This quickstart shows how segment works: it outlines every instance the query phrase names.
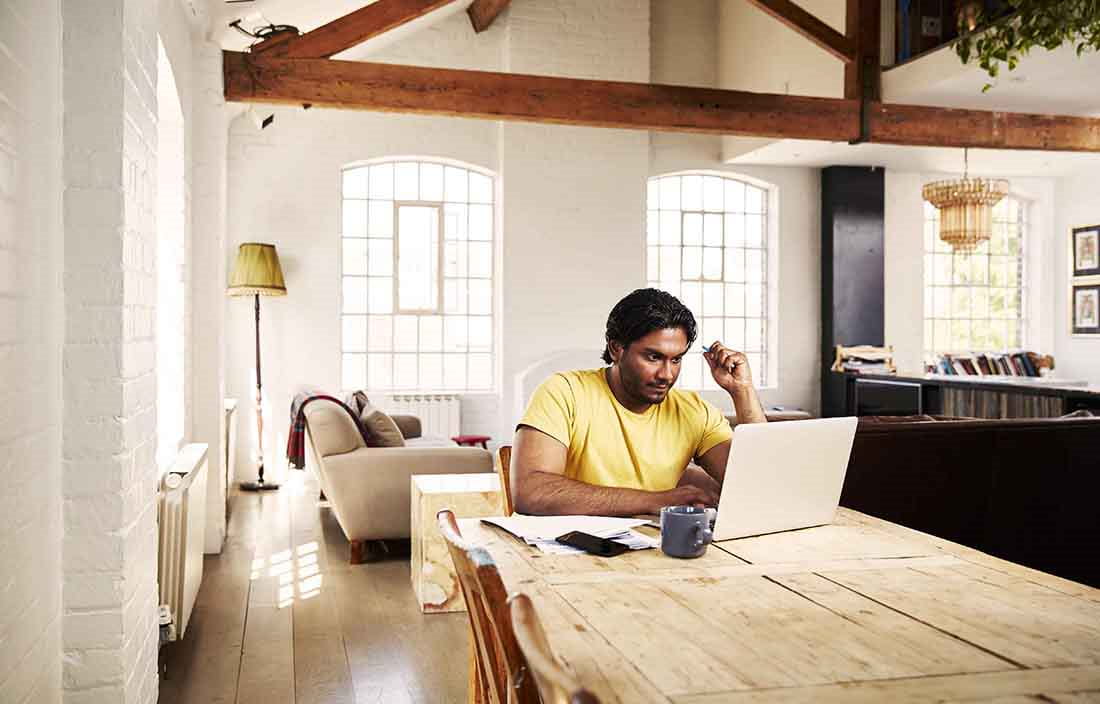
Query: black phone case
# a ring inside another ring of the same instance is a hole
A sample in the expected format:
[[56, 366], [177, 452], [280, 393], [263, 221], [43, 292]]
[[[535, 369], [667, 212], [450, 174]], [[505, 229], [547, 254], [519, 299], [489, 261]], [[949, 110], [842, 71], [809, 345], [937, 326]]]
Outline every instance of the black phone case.
[[629, 551], [629, 547], [621, 543], [578, 531], [572, 531], [554, 539], [560, 543], [583, 550], [587, 553], [603, 557], [612, 557]]

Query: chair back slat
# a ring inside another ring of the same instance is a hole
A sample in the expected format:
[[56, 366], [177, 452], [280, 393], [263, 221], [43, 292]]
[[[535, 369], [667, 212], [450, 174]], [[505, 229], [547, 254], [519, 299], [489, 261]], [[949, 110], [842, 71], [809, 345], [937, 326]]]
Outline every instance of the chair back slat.
[[554, 655], [531, 599], [526, 594], [520, 593], [510, 598], [510, 608], [514, 632], [517, 642], [537, 685], [543, 704], [600, 704], [593, 694], [582, 688], [571, 671], [564, 666]]
[[499, 464], [499, 475], [503, 497], [503, 506], [505, 515], [510, 516], [514, 511], [511, 491], [510, 472], [510, 463], [512, 446], [508, 445], [503, 445], [498, 448]]
[[488, 704], [539, 704], [537, 688], [530, 677], [525, 677], [526, 665], [514, 635], [507, 600], [507, 592], [495, 563], [485, 549], [471, 544], [462, 537], [453, 513], [447, 509], [436, 514], [440, 532], [446, 541], [466, 604], [475, 641], [479, 673]]

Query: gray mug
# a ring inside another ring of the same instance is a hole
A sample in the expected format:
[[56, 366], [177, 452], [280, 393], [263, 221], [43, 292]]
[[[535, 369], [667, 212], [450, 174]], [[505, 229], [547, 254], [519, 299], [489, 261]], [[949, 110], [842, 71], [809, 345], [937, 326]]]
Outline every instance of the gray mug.
[[710, 526], [710, 514], [704, 509], [691, 506], [669, 506], [661, 509], [660, 518], [661, 550], [667, 555], [680, 558], [695, 558], [704, 554], [713, 536]]

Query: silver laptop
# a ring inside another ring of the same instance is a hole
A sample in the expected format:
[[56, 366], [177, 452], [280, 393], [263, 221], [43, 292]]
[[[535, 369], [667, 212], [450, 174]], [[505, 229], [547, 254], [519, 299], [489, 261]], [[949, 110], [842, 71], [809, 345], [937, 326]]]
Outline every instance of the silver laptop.
[[856, 416], [814, 420], [751, 424], [740, 424], [735, 427], [714, 528], [715, 541], [776, 532], [831, 523], [835, 517], [857, 424]]

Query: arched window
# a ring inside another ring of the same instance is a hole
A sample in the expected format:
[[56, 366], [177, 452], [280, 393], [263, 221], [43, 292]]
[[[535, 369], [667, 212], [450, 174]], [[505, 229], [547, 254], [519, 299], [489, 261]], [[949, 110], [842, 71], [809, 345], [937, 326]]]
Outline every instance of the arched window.
[[[743, 180], [713, 173], [682, 173], [650, 178], [647, 185], [647, 278], [649, 285], [672, 293], [693, 311], [698, 324], [699, 342], [706, 345], [716, 340], [746, 353], [757, 385], [769, 385], [769, 261], [768, 190]], [[716, 388], [700, 354], [694, 353], [685, 356], [680, 378], [681, 387], [691, 389]]]
[[929, 203], [924, 203], [925, 264], [924, 269], [924, 346], [926, 356], [930, 358], [945, 352], [994, 352], [1023, 347], [1026, 341], [1026, 312], [1025, 242], [1027, 231], [1027, 204], [1009, 195], [993, 207], [992, 237], [971, 254], [956, 253], [939, 238], [939, 211]]
[[495, 180], [490, 173], [472, 167], [422, 159], [389, 159], [345, 167], [342, 176], [342, 388], [405, 392], [435, 392], [490, 391], [495, 387], [494, 340], [494, 206]]

